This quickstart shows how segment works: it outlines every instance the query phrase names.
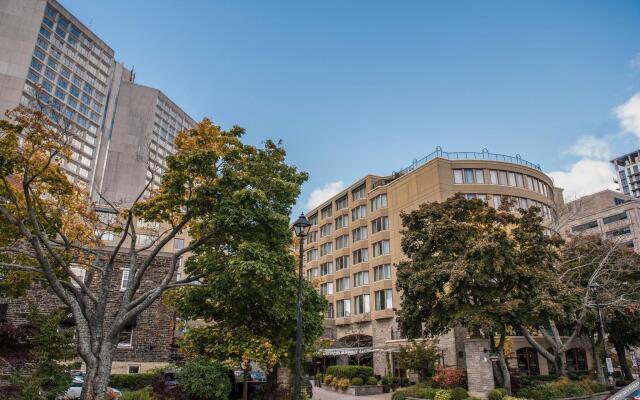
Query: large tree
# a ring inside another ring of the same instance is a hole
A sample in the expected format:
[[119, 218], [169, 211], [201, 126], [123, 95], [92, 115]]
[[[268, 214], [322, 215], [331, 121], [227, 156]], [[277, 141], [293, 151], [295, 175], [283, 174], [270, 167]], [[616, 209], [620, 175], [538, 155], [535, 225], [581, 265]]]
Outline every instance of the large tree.
[[472, 334], [490, 338], [501, 337], [500, 341], [496, 346], [505, 385], [509, 388], [510, 378], [503, 352], [507, 329], [525, 318], [529, 308], [535, 301], [541, 313], [556, 314], [560, 311], [544, 300], [549, 284], [553, 279], [559, 239], [546, 235], [538, 209], [512, 211], [508, 203], [496, 210], [480, 200], [467, 200], [460, 194], [440, 203], [422, 204], [417, 210], [402, 215], [402, 248], [407, 259], [399, 263], [397, 269], [397, 288], [402, 292], [402, 307], [399, 313], [400, 327], [407, 336], [439, 335], [457, 326], [465, 327]]
[[[206, 119], [190, 130], [181, 132], [175, 140], [176, 153], [166, 159], [167, 168], [159, 188], [149, 199], [143, 199], [144, 188], [131, 207], [123, 208], [101, 196], [102, 207], [116, 214], [116, 218], [106, 220], [99, 217], [86, 192], [68, 179], [62, 168], [71, 156], [71, 142], [74, 132], [56, 110], [44, 109], [35, 110], [19, 107], [0, 123], [0, 267], [3, 278], [18, 282], [38, 280], [47, 286], [72, 313], [76, 324], [77, 353], [86, 364], [87, 372], [82, 397], [86, 399], [104, 399], [119, 334], [126, 324], [151, 305], [168, 289], [189, 285], [201, 277], [200, 269], [176, 282], [175, 276], [181, 257], [204, 246], [233, 246], [241, 232], [263, 225], [264, 235], [254, 240], [259, 246], [261, 238], [284, 234], [270, 225], [275, 214], [286, 221], [292, 203], [307, 175], [286, 164], [284, 149], [271, 141], [266, 141], [262, 149], [241, 142], [244, 130], [238, 126], [226, 132]], [[189, 245], [172, 254], [170, 266], [152, 289], [140, 290], [141, 283], [148, 279], [150, 269], [163, 248], [183, 231], [191, 237]], [[123, 292], [108, 289], [116, 273], [116, 259], [127, 259], [130, 276]], [[165, 226], [150, 243], [142, 243], [134, 221], [138, 218]], [[106, 230], [118, 233], [115, 244], [108, 248], [100, 239], [100, 233]], [[85, 278], [72, 272], [74, 267], [86, 270]]]

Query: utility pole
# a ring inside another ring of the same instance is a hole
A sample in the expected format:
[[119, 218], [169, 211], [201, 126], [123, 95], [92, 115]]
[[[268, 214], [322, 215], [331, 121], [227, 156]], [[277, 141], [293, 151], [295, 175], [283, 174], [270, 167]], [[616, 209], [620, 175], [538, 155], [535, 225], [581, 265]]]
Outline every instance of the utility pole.
[[603, 353], [605, 357], [605, 361], [607, 373], [607, 379], [611, 387], [615, 386], [612, 373], [612, 361], [608, 353], [607, 349], [607, 345], [602, 314], [602, 307], [599, 300], [599, 291], [600, 287], [598, 283], [594, 282], [588, 287], [594, 292], [595, 305], [597, 309], [598, 313], [599, 325], [600, 331], [600, 335], [602, 339]]

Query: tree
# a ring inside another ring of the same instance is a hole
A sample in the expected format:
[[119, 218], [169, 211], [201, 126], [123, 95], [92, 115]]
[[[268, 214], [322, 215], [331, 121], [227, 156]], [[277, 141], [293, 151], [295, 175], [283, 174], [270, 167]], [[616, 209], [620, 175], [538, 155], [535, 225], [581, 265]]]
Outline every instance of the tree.
[[204, 360], [194, 360], [186, 363], [183, 367], [179, 369], [177, 377], [180, 389], [188, 394], [189, 398], [193, 398], [207, 400], [224, 400], [228, 399], [231, 388], [231, 383], [229, 378], [228, 369], [219, 364]]
[[438, 349], [434, 343], [425, 341], [410, 341], [409, 345], [400, 347], [399, 357], [400, 367], [406, 369], [414, 371], [418, 374], [420, 381], [424, 381], [427, 377], [432, 376], [435, 371], [436, 364], [440, 357]]
[[[206, 119], [192, 129], [179, 133], [175, 141], [176, 153], [166, 159], [167, 168], [160, 185], [150, 198], [143, 198], [146, 186], [130, 207], [124, 208], [99, 194], [101, 206], [113, 214], [113, 218], [101, 218], [83, 188], [69, 181], [62, 168], [71, 156], [70, 145], [74, 132], [58, 111], [44, 107], [36, 110], [20, 107], [7, 114], [8, 120], [0, 121], [0, 272], [15, 281], [37, 280], [47, 285], [61, 302], [70, 309], [76, 324], [77, 352], [86, 365], [87, 372], [82, 399], [104, 399], [118, 336], [127, 323], [151, 305], [167, 290], [192, 284], [200, 278], [199, 271], [178, 281], [174, 279], [181, 257], [204, 246], [232, 246], [242, 232], [264, 224], [266, 216], [278, 211], [281, 219], [285, 220], [291, 205], [291, 193], [297, 194], [307, 175], [286, 164], [284, 148], [270, 140], [261, 149], [241, 142], [244, 130], [237, 126], [226, 132]], [[147, 290], [139, 290], [160, 251], [180, 232], [187, 232], [192, 239], [189, 245], [172, 254], [170, 266], [156, 286]], [[122, 292], [110, 290], [110, 282], [114, 279], [116, 262], [124, 257], [130, 272], [128, 283]], [[158, 223], [165, 228], [149, 243], [143, 243], [136, 229], [136, 219]], [[105, 230], [119, 235], [113, 246], [106, 247], [100, 237]], [[284, 234], [280, 231], [265, 228], [262, 236]], [[73, 272], [72, 267], [86, 270], [85, 279]]]
[[633, 380], [633, 375], [625, 354], [625, 349], [640, 346], [640, 306], [636, 304], [632, 304], [622, 309], [617, 309], [610, 313], [610, 317], [608, 321], [606, 330], [609, 334], [609, 339], [613, 345], [622, 371], [626, 380]]
[[397, 287], [402, 293], [402, 307], [399, 313], [400, 327], [404, 334], [412, 338], [442, 334], [456, 326], [466, 327], [474, 336], [503, 337], [497, 348], [504, 382], [509, 389], [510, 377], [502, 349], [507, 328], [525, 319], [530, 307], [535, 305], [541, 314], [555, 315], [559, 312], [542, 299], [554, 277], [554, 266], [560, 239], [546, 235], [538, 209], [519, 210], [517, 214], [511, 211], [508, 203], [496, 210], [480, 200], [467, 200], [459, 194], [441, 203], [422, 204], [416, 211], [402, 214], [402, 248], [408, 259], [399, 263], [397, 269]]

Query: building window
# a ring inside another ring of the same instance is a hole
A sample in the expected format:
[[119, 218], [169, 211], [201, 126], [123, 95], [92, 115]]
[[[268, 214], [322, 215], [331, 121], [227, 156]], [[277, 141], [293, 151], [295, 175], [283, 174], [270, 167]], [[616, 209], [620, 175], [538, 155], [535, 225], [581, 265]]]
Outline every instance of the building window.
[[613, 237], [620, 236], [628, 234], [632, 233], [631, 232], [630, 226], [628, 226], [618, 229], [616, 229], [609, 231], [606, 233], [607, 237]]
[[321, 218], [324, 219], [332, 216], [332, 207], [330, 203], [328, 206], [324, 207], [321, 211]]
[[[616, 205], [620, 205], [625, 203], [627, 201], [623, 200], [625, 199], [617, 198], [618, 197], [614, 198], [614, 204]], [[626, 182], [626, 179], [625, 180]]]
[[333, 282], [325, 282], [327, 283], [322, 283], [320, 286], [320, 292], [321, 294], [326, 296], [327, 295], [333, 294]]
[[388, 240], [382, 240], [373, 244], [373, 256], [375, 257], [383, 255], [388, 255], [390, 252], [390, 241]]
[[568, 371], [588, 371], [586, 352], [583, 348], [571, 348], [566, 353], [566, 359], [567, 367]]
[[354, 288], [357, 287], [370, 284], [369, 283], [369, 275], [368, 271], [362, 271], [354, 274], [353, 277], [354, 284], [353, 285]]
[[340, 292], [349, 289], [349, 285], [350, 281], [349, 277], [344, 277], [336, 280], [336, 292]]
[[[71, 266], [71, 271], [80, 281], [84, 283], [85, 281], [86, 273], [86, 269], [82, 268], [78, 266]], [[71, 282], [74, 287], [79, 288], [80, 286], [74, 279], [70, 278]]]
[[392, 293], [392, 289], [383, 289], [385, 290], [375, 291], [375, 310], [378, 311], [386, 309], [392, 309], [393, 307]]
[[325, 318], [328, 319], [333, 319], [334, 317], [334, 307], [333, 303], [329, 303], [325, 312]]
[[342, 256], [335, 259], [335, 264], [336, 271], [343, 269], [349, 268], [349, 255], [344, 255], [346, 256]]
[[346, 215], [341, 215], [335, 219], [335, 230], [340, 229], [348, 226], [348, 216]]
[[351, 300], [349, 299], [343, 299], [345, 300], [340, 300], [336, 301], [336, 315], [338, 318], [349, 317], [351, 314]]
[[327, 242], [329, 243], [325, 243], [320, 246], [320, 255], [321, 257], [326, 255], [331, 254], [332, 250], [332, 242]]
[[330, 235], [332, 231], [332, 225], [331, 223], [327, 223], [320, 227], [320, 236], [321, 238], [325, 236]]
[[372, 234], [389, 229], [389, 224], [387, 215], [376, 219], [371, 222], [372, 228]]
[[122, 274], [121, 281], [120, 290], [123, 291], [127, 288], [129, 280], [129, 277], [130, 271], [127, 267], [126, 269], [122, 269]]
[[476, 169], [475, 171], [474, 169], [475, 175], [475, 183], [480, 184], [484, 184], [484, 170], [482, 169]]
[[336, 250], [346, 247], [349, 245], [348, 235], [342, 235], [335, 240], [336, 244]]
[[501, 207], [502, 203], [502, 197], [499, 195], [493, 195], [493, 204], [495, 209], [499, 209]]
[[368, 250], [367, 248], [363, 248], [357, 250], [353, 252], [353, 264], [355, 265], [363, 262], [367, 262], [368, 260]]
[[608, 224], [619, 221], [624, 220], [628, 218], [626, 211], [621, 213], [610, 216], [603, 218], [603, 224]]
[[138, 374], [139, 372], [140, 366], [136, 365], [129, 365], [128, 368], [128, 374]]
[[354, 313], [357, 314], [362, 314], [369, 313], [370, 311], [370, 295], [368, 294], [361, 294], [363, 295], [355, 296], [354, 298], [355, 308]]
[[377, 210], [381, 208], [386, 208], [387, 206], [387, 194], [380, 194], [372, 199], [371, 202], [371, 210], [372, 212]]
[[308, 219], [312, 226], [314, 226], [318, 224], [318, 215], [317, 213], [313, 215]]
[[389, 264], [385, 264], [378, 266], [374, 267], [374, 281], [386, 280], [391, 279], [391, 265]]
[[125, 326], [119, 334], [118, 337], [118, 347], [129, 347], [132, 345], [133, 327], [128, 326]]
[[355, 202], [355, 200], [359, 200], [365, 198], [366, 194], [366, 186], [367, 185], [363, 184], [362, 185], [352, 191], [352, 198]]
[[346, 195], [341, 198], [337, 200], [336, 201], [335, 206], [336, 204], [336, 210], [340, 210], [348, 207], [348, 199], [347, 195]]
[[463, 184], [464, 182], [463, 175], [463, 171], [460, 169], [455, 169], [453, 170], [454, 182], [456, 184]]
[[575, 233], [577, 232], [581, 232], [586, 230], [591, 229], [598, 227], [598, 223], [594, 220], [595, 221], [590, 221], [586, 223], [575, 226], [571, 228], [571, 231]]
[[313, 278], [317, 277], [319, 269], [316, 266], [315, 268], [311, 268], [306, 271], [307, 279], [308, 280], [310, 281]]
[[307, 243], [313, 243], [317, 242], [318, 231], [313, 231], [308, 234], [309, 235], [305, 238], [306, 242]]
[[361, 240], [366, 240], [368, 236], [367, 228], [365, 227], [360, 227], [353, 230], [352, 231], [352, 240], [354, 243]]
[[318, 252], [317, 249], [311, 249], [306, 252], [307, 257], [307, 261], [313, 261], [317, 260], [318, 256]]
[[331, 262], [325, 262], [327, 263], [322, 263], [320, 266], [320, 276], [322, 276], [330, 274], [333, 272], [333, 263]]
[[358, 206], [351, 210], [352, 217], [352, 221], [358, 220], [366, 217], [366, 206], [362, 205]]
[[516, 353], [517, 359], [518, 369], [521, 374], [531, 376], [535, 376], [540, 375], [537, 352], [533, 348], [527, 347], [517, 349]]

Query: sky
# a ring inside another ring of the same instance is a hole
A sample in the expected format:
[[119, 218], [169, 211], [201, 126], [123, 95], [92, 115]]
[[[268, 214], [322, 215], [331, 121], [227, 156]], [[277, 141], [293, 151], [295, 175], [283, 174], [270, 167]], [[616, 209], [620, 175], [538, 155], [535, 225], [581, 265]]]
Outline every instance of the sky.
[[115, 50], [117, 59], [135, 70], [137, 83], [159, 88], [197, 121], [207, 116], [225, 129], [237, 124], [247, 129], [245, 141], [259, 146], [265, 139], [281, 139], [288, 154], [288, 161], [311, 175], [293, 212], [308, 210], [368, 173], [386, 175], [432, 152], [439, 145], [446, 151], [481, 151], [484, 147], [495, 153], [516, 155], [540, 165], [565, 192], [565, 200], [616, 186], [609, 159], [640, 148], [640, 1], [373, 1], [285, 1], [59, 0], [67, 8]]

